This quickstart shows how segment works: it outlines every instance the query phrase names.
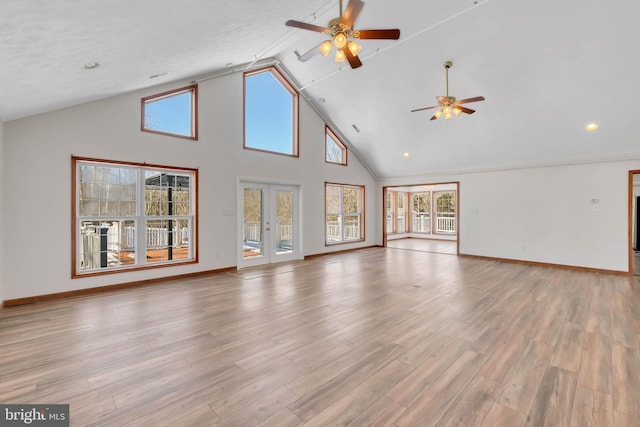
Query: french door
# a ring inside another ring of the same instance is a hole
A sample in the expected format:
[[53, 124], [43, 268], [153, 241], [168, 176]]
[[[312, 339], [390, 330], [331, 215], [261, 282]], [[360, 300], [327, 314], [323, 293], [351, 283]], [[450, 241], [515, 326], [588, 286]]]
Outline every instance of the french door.
[[246, 182], [241, 182], [239, 198], [240, 202], [239, 241], [238, 268], [297, 259], [300, 255], [299, 228], [298, 186], [293, 186]]

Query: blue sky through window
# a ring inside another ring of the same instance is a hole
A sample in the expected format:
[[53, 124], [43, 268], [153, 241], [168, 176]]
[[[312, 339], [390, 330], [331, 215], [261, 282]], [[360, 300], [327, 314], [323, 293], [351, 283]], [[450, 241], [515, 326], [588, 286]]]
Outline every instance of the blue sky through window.
[[151, 130], [186, 136], [192, 136], [191, 123], [192, 119], [191, 117], [192, 111], [191, 102], [192, 92], [189, 91], [156, 100], [151, 100], [145, 103], [145, 128]]
[[294, 125], [293, 96], [269, 70], [255, 74], [245, 76], [245, 147], [288, 154], [294, 154]]

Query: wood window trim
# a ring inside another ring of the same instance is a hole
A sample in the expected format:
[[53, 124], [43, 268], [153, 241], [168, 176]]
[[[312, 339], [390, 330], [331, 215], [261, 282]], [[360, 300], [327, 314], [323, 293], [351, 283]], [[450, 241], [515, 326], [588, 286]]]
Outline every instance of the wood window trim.
[[[136, 271], [187, 265], [190, 264], [197, 264], [199, 261], [199, 195], [198, 168], [176, 167], [170, 166], [135, 162], [121, 161], [75, 156], [71, 156], [71, 177], [72, 181], [71, 208], [71, 261], [72, 263], [71, 274], [72, 279], [98, 276]], [[78, 200], [77, 195], [77, 166], [78, 162], [97, 163], [105, 165], [138, 167], [139, 168], [162, 169], [174, 171], [181, 171], [193, 173], [194, 179], [193, 183], [194, 189], [193, 210], [193, 234], [195, 241], [193, 246], [194, 258], [183, 261], [173, 261], [169, 263], [161, 263], [149, 265], [140, 265], [129, 267], [122, 267], [101, 271], [79, 272], [77, 268], [78, 254], [77, 237], [77, 220], [78, 216], [77, 207]]]
[[[191, 85], [179, 88], [141, 98], [141, 131], [151, 133], [191, 140], [198, 140], [198, 85], [196, 84]], [[147, 102], [160, 100], [184, 93], [188, 93], [191, 92], [191, 135], [184, 135], [145, 128], [145, 107]]]
[[[331, 128], [327, 125], [325, 125], [325, 162], [329, 164], [333, 164], [343, 166], [348, 166], [348, 150], [346, 145]], [[343, 154], [343, 162], [335, 162], [327, 160], [327, 150], [326, 137], [329, 136], [340, 146]]]
[[[278, 68], [272, 65], [244, 72], [243, 75], [243, 149], [266, 153], [298, 158], [299, 156], [299, 93]], [[246, 139], [246, 88], [246, 78], [258, 74], [266, 72], [270, 72], [282, 84], [285, 89], [291, 93], [293, 102], [293, 129], [292, 154], [286, 153], [247, 146]]]
[[[366, 186], [362, 185], [331, 182], [325, 181], [324, 190], [324, 235], [325, 247], [330, 247], [352, 243], [363, 242], [366, 240], [366, 222], [365, 220]], [[360, 189], [360, 201], [361, 205], [360, 218], [360, 239], [336, 242], [331, 243], [327, 242], [327, 223], [326, 219], [327, 215], [326, 205], [327, 189], [329, 185], [344, 187], [352, 187]]]

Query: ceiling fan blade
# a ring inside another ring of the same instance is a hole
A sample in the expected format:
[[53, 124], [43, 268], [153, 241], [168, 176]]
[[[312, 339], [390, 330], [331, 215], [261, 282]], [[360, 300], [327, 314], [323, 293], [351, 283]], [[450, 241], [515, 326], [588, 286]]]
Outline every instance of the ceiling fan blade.
[[430, 107], [425, 107], [412, 110], [410, 111], [413, 112], [422, 111], [424, 110], [431, 109], [439, 107], [440, 106], [428, 106]]
[[349, 48], [345, 48], [347, 49], [344, 49], [346, 56], [347, 59], [352, 69], [358, 68], [363, 65], [362, 64], [361, 60], [359, 59], [357, 55], [353, 55]]
[[458, 105], [457, 105], [453, 108], [457, 108], [459, 109], [463, 112], [467, 114], [472, 114], [476, 111], [472, 109], [471, 109]]
[[373, 30], [364, 30], [354, 31], [353, 37], [357, 39], [392, 39], [397, 40], [400, 36], [400, 29], [375, 29]]
[[317, 54], [320, 53], [319, 47], [323, 42], [318, 45], [308, 50], [308, 51], [301, 55], [296, 51], [295, 52], [300, 62], [305, 62]]
[[319, 32], [324, 33], [328, 32], [328, 29], [317, 25], [302, 22], [293, 20], [289, 20], [284, 24], [287, 26], [303, 29]]
[[434, 115], [429, 119], [432, 120], [436, 120], [439, 118], [435, 115]]
[[486, 100], [485, 99], [483, 96], [479, 96], [477, 97], [460, 100], [457, 101], [457, 104], [461, 104], [474, 102]]
[[361, 11], [364, 6], [364, 2], [360, 0], [350, 0], [342, 16], [341, 21], [342, 24], [351, 28], [353, 28], [354, 23]]

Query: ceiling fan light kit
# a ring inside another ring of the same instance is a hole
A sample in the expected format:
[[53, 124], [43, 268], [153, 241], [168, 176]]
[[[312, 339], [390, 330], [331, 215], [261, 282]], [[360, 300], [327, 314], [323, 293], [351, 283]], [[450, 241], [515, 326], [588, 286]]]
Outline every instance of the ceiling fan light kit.
[[446, 77], [446, 95], [435, 97], [438, 101], [438, 105], [420, 108], [411, 110], [411, 112], [423, 111], [428, 109], [439, 108], [433, 115], [430, 120], [435, 120], [443, 116], [445, 120], [451, 120], [453, 116], [459, 116], [461, 113], [472, 114], [476, 111], [461, 105], [462, 104], [476, 102], [485, 100], [484, 96], [480, 96], [459, 100], [452, 96], [449, 96], [448, 87], [448, 72], [452, 65], [452, 61], [446, 61], [444, 65]]
[[342, 1], [340, 0], [340, 17], [331, 20], [327, 28], [316, 25], [293, 20], [286, 21], [285, 25], [302, 29], [319, 32], [330, 36], [333, 40], [326, 40], [319, 45], [317, 51], [315, 47], [310, 51], [298, 57], [300, 61], [307, 61], [314, 53], [318, 51], [324, 56], [328, 56], [335, 44], [336, 49], [335, 62], [341, 62], [347, 60], [352, 68], [357, 68], [363, 65], [358, 56], [362, 48], [354, 39], [391, 39], [395, 40], [399, 39], [400, 33], [400, 29], [363, 30], [357, 31], [353, 29], [354, 23], [364, 6], [364, 2], [360, 0], [350, 0], [343, 14], [342, 11]]

